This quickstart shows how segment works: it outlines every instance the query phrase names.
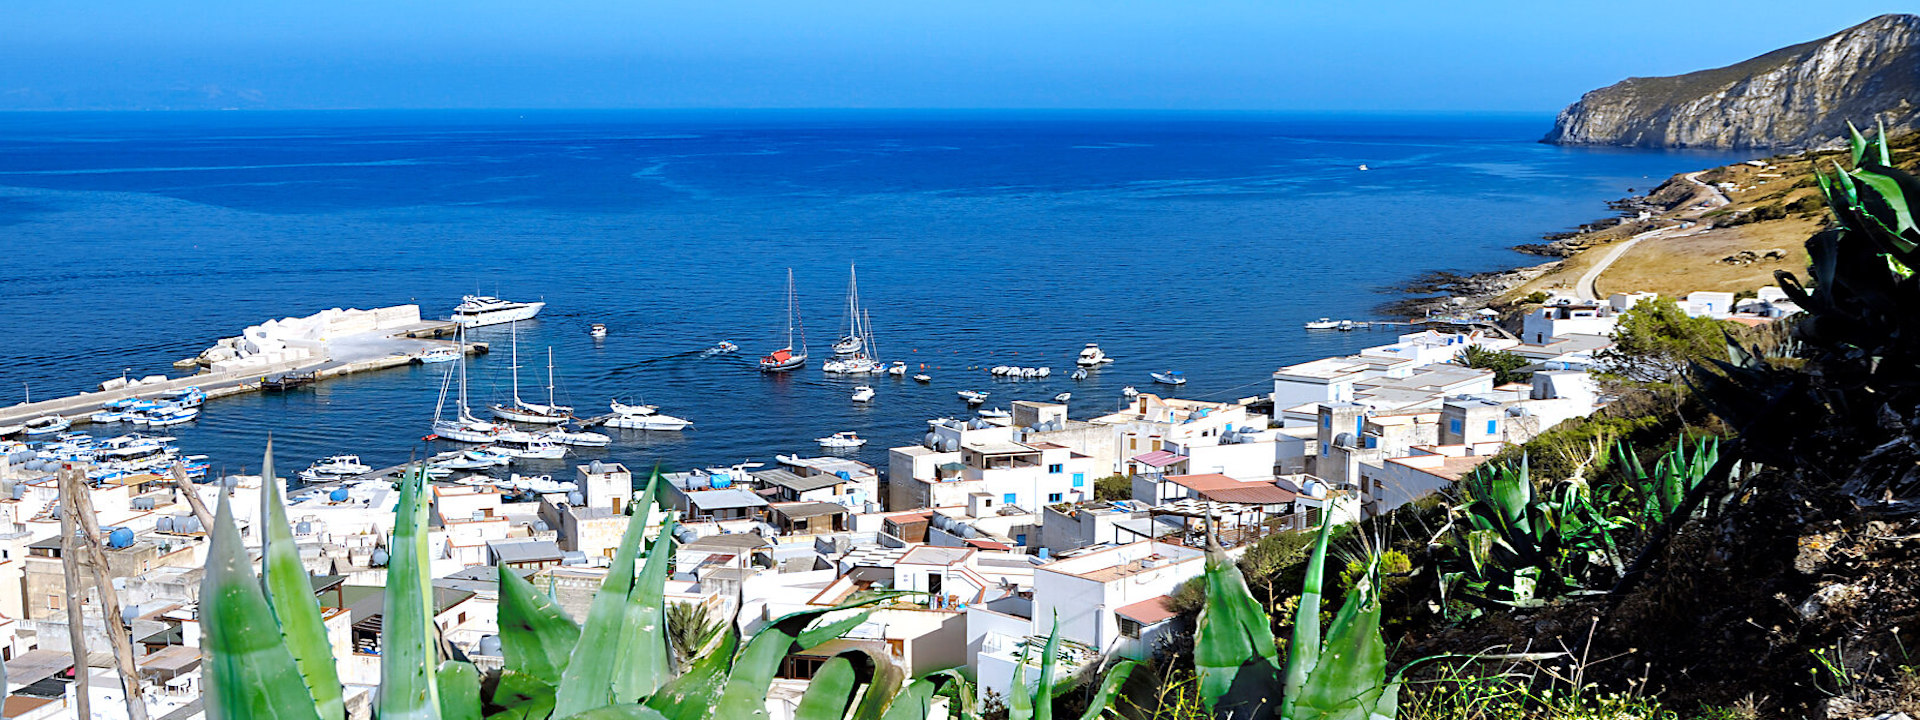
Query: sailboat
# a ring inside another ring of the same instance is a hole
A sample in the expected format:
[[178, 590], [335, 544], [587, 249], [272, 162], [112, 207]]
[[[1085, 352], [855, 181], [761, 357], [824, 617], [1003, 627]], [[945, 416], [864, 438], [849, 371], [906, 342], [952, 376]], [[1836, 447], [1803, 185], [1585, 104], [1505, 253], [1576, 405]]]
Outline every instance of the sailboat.
[[[778, 373], [791, 371], [804, 365], [807, 360], [804, 331], [799, 325], [795, 309], [795, 298], [793, 274], [789, 267], [787, 282], [787, 307], [788, 331], [787, 346], [762, 357], [759, 361], [759, 367], [763, 372]], [[800, 343], [794, 344], [794, 334], [798, 326]]]
[[499, 419], [514, 422], [547, 425], [563, 424], [573, 419], [572, 408], [554, 404], [553, 364], [551, 347], [548, 350], [548, 403], [544, 405], [524, 401], [518, 394], [517, 333], [513, 333], [512, 347], [513, 399], [511, 404], [495, 404], [491, 406], [492, 414]]
[[848, 334], [835, 344], [836, 358], [823, 364], [821, 369], [828, 374], [864, 374], [885, 372], [886, 366], [877, 359], [877, 349], [872, 335], [870, 315], [860, 307], [857, 289], [857, 279], [851, 266], [848, 293], [848, 313], [849, 319]]
[[[433, 434], [442, 438], [466, 443], [485, 443], [493, 441], [499, 434], [512, 430], [509, 426], [486, 421], [473, 416], [467, 404], [467, 389], [466, 358], [464, 342], [464, 327], [456, 328], [456, 345], [460, 352], [460, 358], [455, 367], [451, 368], [443, 382], [432, 426]], [[449, 388], [457, 371], [458, 378], [458, 391], [455, 416], [450, 419], [443, 419], [442, 415]]]

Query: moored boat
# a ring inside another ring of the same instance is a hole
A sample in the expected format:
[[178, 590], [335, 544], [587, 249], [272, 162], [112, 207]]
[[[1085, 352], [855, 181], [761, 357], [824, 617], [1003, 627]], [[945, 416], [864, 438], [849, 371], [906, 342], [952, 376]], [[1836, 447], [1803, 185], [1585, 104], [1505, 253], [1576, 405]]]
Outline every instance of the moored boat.
[[958, 396], [970, 405], [978, 405], [983, 403], [990, 393], [986, 392], [969, 390], [962, 390], [957, 392]]
[[1153, 380], [1157, 383], [1176, 386], [1183, 385], [1187, 382], [1187, 379], [1182, 371], [1169, 370], [1164, 371], [1149, 373]]
[[1113, 359], [1107, 356], [1096, 343], [1087, 343], [1076, 359], [1077, 366], [1090, 367], [1113, 362]]
[[1339, 322], [1326, 317], [1323, 317], [1317, 320], [1308, 322], [1304, 324], [1304, 328], [1309, 330], [1334, 329], [1338, 327]]
[[[799, 326], [796, 313], [793, 274], [789, 267], [787, 281], [787, 345], [760, 358], [759, 367], [762, 372], [777, 373], [785, 373], [804, 366], [808, 358], [805, 343], [804, 328]], [[794, 343], [796, 330], [798, 328], [799, 344]]]
[[923, 373], [913, 375], [913, 379], [918, 382], [923, 384], [930, 383], [931, 379], [932, 379], [930, 375]]
[[34, 418], [24, 423], [22, 432], [27, 436], [39, 436], [63, 432], [71, 427], [71, 421], [64, 417], [56, 415], [51, 415]]
[[595, 323], [590, 326], [589, 333], [590, 337], [597, 339], [605, 338], [609, 334], [606, 325], [599, 323]]
[[850, 448], [859, 447], [865, 444], [867, 440], [858, 436], [856, 432], [849, 431], [835, 433], [831, 436], [815, 439], [821, 446], [831, 448]]
[[433, 349], [417, 355], [413, 358], [414, 362], [425, 364], [448, 362], [460, 359], [461, 354], [457, 349], [441, 347]]
[[865, 385], [861, 385], [854, 388], [850, 398], [853, 402], [869, 402], [875, 397], [875, 391], [871, 386]]
[[544, 306], [544, 302], [527, 303], [510, 301], [491, 296], [470, 295], [462, 297], [462, 303], [456, 307], [449, 319], [466, 328], [478, 327], [531, 319], [537, 315]]

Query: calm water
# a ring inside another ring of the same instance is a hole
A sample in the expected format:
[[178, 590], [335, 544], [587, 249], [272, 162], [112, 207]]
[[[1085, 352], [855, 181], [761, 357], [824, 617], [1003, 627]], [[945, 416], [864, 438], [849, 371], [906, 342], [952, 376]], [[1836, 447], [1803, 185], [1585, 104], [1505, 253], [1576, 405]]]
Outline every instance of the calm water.
[[[873, 438], [859, 458], [883, 464], [887, 447], [916, 441], [927, 418], [966, 412], [955, 390], [990, 389], [990, 407], [1072, 391], [1075, 418], [1114, 408], [1123, 385], [1149, 389], [1149, 370], [1186, 370], [1186, 396], [1225, 400], [1261, 392], [1273, 367], [1390, 340], [1388, 333], [1305, 333], [1300, 323], [1319, 317], [1364, 317], [1408, 277], [1430, 269], [1481, 270], [1530, 262], [1507, 247], [1606, 214], [1602, 203], [1676, 172], [1729, 161], [1728, 155], [1561, 149], [1532, 142], [1551, 124], [1549, 116], [1394, 117], [1092, 114], [710, 113], [0, 114], [0, 403], [81, 391], [122, 372], [155, 373], [252, 323], [325, 309], [413, 303], [438, 316], [474, 290], [550, 303], [544, 315], [520, 329], [525, 354], [556, 353], [560, 400], [597, 414], [611, 397], [639, 398], [697, 423], [685, 434], [615, 432], [615, 447], [581, 456], [686, 468], [817, 449], [810, 439], [848, 429]], [[405, 460], [429, 427], [441, 370], [414, 367], [332, 380], [309, 392], [216, 399], [197, 423], [171, 429], [188, 451], [212, 454], [216, 468], [253, 467], [269, 430], [287, 466], [335, 452], [356, 452], [379, 465]], [[854, 382], [824, 378], [815, 364], [791, 376], [761, 376], [751, 362], [783, 336], [783, 275], [794, 268], [807, 335], [819, 359], [840, 328], [848, 264], [856, 262], [883, 356], [926, 366], [932, 385], [878, 378], [872, 407], [845, 399]], [[473, 364], [476, 400], [499, 399], [508, 389], [504, 351]], [[1120, 360], [1078, 384], [1065, 377], [1075, 351], [1094, 340]], [[978, 365], [1052, 365], [1050, 380], [995, 383]], [[699, 358], [696, 352], [724, 338], [742, 345], [739, 357]], [[506, 328], [475, 333], [504, 350]], [[613, 335], [597, 343], [585, 331], [598, 321]]]

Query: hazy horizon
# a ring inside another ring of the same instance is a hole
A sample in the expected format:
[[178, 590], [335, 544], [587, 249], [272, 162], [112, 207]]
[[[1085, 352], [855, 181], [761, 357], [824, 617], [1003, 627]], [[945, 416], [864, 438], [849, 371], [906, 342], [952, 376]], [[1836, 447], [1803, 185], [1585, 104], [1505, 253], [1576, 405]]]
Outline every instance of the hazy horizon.
[[1121, 4], [1076, 0], [1039, 4], [992, 0], [953, 6], [909, 6], [858, 0], [804, 6], [749, 0], [729, 4], [584, 2], [538, 7], [497, 0], [395, 4], [344, 2], [315, 8], [216, 0], [181, 7], [109, 0], [84, 6], [44, 5], [13, 9], [0, 48], [0, 111], [249, 110], [747, 110], [1370, 112], [1554, 112], [1589, 90], [1632, 76], [1668, 75], [1721, 66], [1838, 31], [1900, 6], [1842, 7], [1760, 2], [1693, 27], [1664, 22], [1672, 6], [1641, 1], [1579, 8], [1494, 1], [1467, 8], [1398, 2], [1351, 7], [1284, 7], [1248, 0], [1201, 0], [1179, 4]]

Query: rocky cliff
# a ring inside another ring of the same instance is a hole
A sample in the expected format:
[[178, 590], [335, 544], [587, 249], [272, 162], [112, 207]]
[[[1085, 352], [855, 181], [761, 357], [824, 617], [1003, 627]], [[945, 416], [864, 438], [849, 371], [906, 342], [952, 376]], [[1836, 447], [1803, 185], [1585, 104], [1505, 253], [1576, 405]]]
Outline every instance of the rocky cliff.
[[1670, 77], [1634, 78], [1590, 92], [1562, 111], [1545, 142], [1562, 144], [1676, 147], [1796, 149], [1827, 144], [1844, 136], [1848, 120], [1866, 127], [1879, 117], [1891, 129], [1913, 129], [1920, 117], [1920, 15], [1884, 15], [1825, 38], [1785, 48], [1731, 66]]

